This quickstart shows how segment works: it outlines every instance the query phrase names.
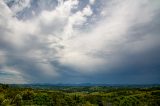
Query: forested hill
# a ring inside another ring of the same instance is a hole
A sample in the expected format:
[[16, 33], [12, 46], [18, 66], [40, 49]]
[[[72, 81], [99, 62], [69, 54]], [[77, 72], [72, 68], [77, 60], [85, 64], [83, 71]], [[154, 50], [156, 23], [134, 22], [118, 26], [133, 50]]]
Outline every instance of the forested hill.
[[96, 84], [88, 83], [72, 84], [49, 84], [45, 83], [41, 84], [40, 83], [36, 83], [34, 84], [9, 84], [9, 86], [14, 87], [18, 87], [27, 88], [25, 87], [34, 88], [41, 88], [39, 89], [43, 88], [48, 89], [54, 88], [52, 89], [58, 88], [58, 89], [66, 87], [78, 87], [76, 88], [81, 87], [96, 87], [94, 86], [109, 88], [147, 88], [160, 87], [160, 84]]
[[134, 85], [126, 86], [96, 86], [98, 85], [92, 86], [69, 86], [43, 85], [32, 84], [22, 85], [14, 85], [0, 84], [0, 106], [160, 106], [160, 85], [139, 85], [139, 87]]

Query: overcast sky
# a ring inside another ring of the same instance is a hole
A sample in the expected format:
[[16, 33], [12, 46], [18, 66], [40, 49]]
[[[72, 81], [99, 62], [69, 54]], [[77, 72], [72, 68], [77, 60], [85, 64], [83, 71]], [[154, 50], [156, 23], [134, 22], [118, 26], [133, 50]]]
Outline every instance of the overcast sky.
[[0, 0], [0, 83], [71, 83], [75, 84], [80, 83], [96, 83], [119, 84], [151, 84], [160, 83], [160, 0]]

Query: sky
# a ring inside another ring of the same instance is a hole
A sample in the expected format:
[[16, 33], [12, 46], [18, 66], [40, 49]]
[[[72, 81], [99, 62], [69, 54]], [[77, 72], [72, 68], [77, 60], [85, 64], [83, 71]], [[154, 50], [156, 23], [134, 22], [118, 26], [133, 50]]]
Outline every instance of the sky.
[[105, 84], [160, 84], [160, 8], [160, 0], [0, 0], [0, 83], [18, 84], [37, 83], [46, 83], [55, 84], [59, 83], [70, 84], [88, 83]]

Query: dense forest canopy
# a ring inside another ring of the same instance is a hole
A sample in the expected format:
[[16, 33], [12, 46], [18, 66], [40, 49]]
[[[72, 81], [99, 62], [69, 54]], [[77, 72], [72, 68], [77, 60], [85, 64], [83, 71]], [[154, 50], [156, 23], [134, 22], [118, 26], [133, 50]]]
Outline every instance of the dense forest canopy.
[[1, 84], [0, 87], [0, 106], [160, 106], [160, 87], [159, 85], [146, 87], [148, 86], [142, 87], [118, 86], [50, 86], [45, 88], [43, 87], [36, 88], [30, 85], [30, 87], [27, 87], [23, 85], [11, 85]]

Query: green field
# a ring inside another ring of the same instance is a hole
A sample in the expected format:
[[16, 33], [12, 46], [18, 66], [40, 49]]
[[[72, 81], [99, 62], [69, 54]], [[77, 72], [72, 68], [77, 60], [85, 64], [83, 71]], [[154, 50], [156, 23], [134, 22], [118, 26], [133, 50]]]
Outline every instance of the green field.
[[160, 86], [152, 87], [120, 87], [94, 86], [74, 86], [61, 86], [44, 88], [39, 87], [37, 88], [30, 86], [32, 87], [24, 87], [16, 85], [14, 85], [14, 86], [1, 84], [0, 87], [0, 106], [160, 106]]

